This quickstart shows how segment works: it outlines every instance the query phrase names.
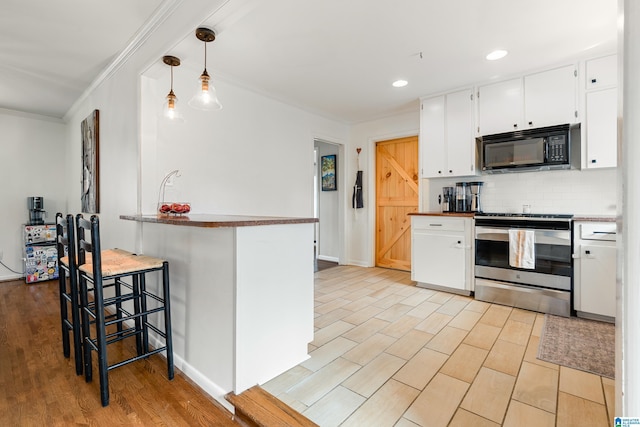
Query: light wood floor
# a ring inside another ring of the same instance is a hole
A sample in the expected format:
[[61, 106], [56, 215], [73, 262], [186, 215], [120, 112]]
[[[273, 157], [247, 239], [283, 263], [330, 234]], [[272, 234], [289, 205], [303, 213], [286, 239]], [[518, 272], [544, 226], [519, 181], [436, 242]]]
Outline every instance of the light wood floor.
[[554, 427], [575, 426], [604, 427], [612, 425], [615, 383], [610, 379], [544, 362], [535, 358], [545, 315], [477, 301], [472, 298], [418, 288], [411, 282], [409, 273], [390, 270], [340, 266], [315, 273], [315, 338], [310, 348], [310, 359], [262, 386], [321, 426], [481, 426]]
[[[174, 380], [168, 381], [165, 359], [158, 355], [110, 371], [110, 406], [101, 407], [96, 363], [94, 357], [94, 382], [86, 383], [83, 376], [76, 376], [73, 358], [65, 359], [62, 352], [57, 280], [28, 285], [21, 281], [0, 282], [0, 426], [58, 426], [81, 425], [104, 426], [124, 425], [207, 426], [238, 426], [229, 413], [176, 369]], [[132, 355], [135, 351], [135, 345], [121, 342], [109, 346], [109, 352]]]
[[[309, 360], [263, 385], [269, 391], [322, 426], [516, 426], [521, 427], [608, 426], [613, 417], [614, 381], [609, 379], [543, 362], [535, 358], [544, 315], [480, 302], [469, 298], [414, 287], [408, 273], [389, 270], [340, 266], [316, 272], [316, 331]], [[238, 426], [218, 404], [177, 370], [175, 380], [167, 381], [164, 360], [158, 356], [119, 368], [111, 373], [111, 405], [101, 408], [97, 380], [90, 384], [75, 375], [72, 359], [65, 359], [61, 352], [57, 282], [27, 285], [20, 281], [0, 283], [0, 426], [85, 425], [189, 425]]]

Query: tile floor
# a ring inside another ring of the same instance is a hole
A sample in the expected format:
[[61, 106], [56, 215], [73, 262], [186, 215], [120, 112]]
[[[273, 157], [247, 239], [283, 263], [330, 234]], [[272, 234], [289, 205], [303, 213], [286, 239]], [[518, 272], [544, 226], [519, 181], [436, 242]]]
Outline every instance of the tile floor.
[[265, 389], [322, 426], [479, 426], [556, 427], [573, 426], [606, 427], [613, 418], [615, 383], [610, 379], [538, 360], [536, 354], [544, 319], [544, 314], [476, 301], [469, 297], [419, 288], [411, 281], [409, 273], [384, 269], [340, 266], [315, 273], [315, 338], [310, 347], [310, 359], [263, 385]]

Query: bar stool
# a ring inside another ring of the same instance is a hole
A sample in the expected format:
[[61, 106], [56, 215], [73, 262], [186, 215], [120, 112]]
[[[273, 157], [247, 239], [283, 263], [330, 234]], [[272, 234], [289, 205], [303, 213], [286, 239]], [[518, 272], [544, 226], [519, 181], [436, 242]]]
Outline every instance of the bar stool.
[[[92, 379], [92, 351], [97, 351], [102, 406], [107, 406], [109, 401], [108, 372], [113, 369], [166, 350], [168, 379], [173, 379], [174, 375], [170, 307], [169, 270], [167, 261], [143, 255], [134, 255], [124, 252], [103, 257], [101, 250], [99, 219], [95, 214], [88, 221], [79, 214], [76, 218], [78, 270], [84, 351], [85, 380], [89, 383]], [[133, 336], [136, 338], [136, 356], [110, 365], [107, 358], [107, 346]], [[155, 272], [162, 272], [161, 296], [146, 290], [146, 275]], [[153, 349], [149, 347], [149, 328], [164, 340], [164, 346]], [[150, 315], [161, 312], [164, 316], [164, 330], [148, 321]], [[115, 296], [105, 298], [104, 293], [105, 281], [112, 281], [117, 284]], [[133, 312], [128, 311], [122, 304], [130, 301], [133, 305]], [[105, 310], [115, 308], [116, 314], [111, 316], [105, 316]], [[112, 325], [118, 326], [116, 332], [107, 332], [106, 328]], [[148, 300], [154, 300], [157, 307], [149, 307]], [[95, 325], [95, 338], [91, 333], [91, 324]], [[89, 293], [93, 290], [93, 301], [89, 302]], [[121, 293], [120, 288], [127, 288], [130, 292]], [[129, 277], [132, 283], [127, 283], [122, 279]], [[86, 262], [90, 253], [92, 261]]]
[[[77, 255], [75, 235], [75, 224], [73, 215], [69, 214], [65, 216], [58, 212], [56, 216], [56, 244], [60, 269], [59, 280], [59, 289], [63, 352], [66, 358], [70, 358], [70, 333], [73, 339], [75, 367], [77, 375], [81, 375], [83, 371], [82, 342], [82, 332], [81, 323], [78, 278]], [[102, 259], [127, 255], [133, 255], [133, 253], [119, 249], [110, 249], [102, 251]], [[91, 262], [91, 254], [87, 254], [86, 259], [87, 264]]]
[[[63, 353], [66, 358], [70, 358], [70, 344], [69, 333], [73, 336], [75, 366], [77, 375], [81, 375], [83, 371], [82, 348], [82, 340], [79, 311], [79, 297], [77, 277], [77, 269], [75, 249], [74, 220], [70, 214], [65, 217], [60, 213], [56, 213], [56, 242], [59, 268], [59, 290]], [[69, 305], [71, 310], [71, 316], [69, 316]]]

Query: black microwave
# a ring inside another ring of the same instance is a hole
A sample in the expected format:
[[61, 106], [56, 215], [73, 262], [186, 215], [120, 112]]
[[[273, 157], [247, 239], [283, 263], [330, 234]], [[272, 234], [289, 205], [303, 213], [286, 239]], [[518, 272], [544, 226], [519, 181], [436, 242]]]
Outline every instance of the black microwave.
[[497, 173], [542, 170], [573, 169], [579, 169], [581, 164], [580, 145], [580, 123], [571, 125], [567, 124], [535, 129], [530, 129], [493, 135], [483, 136], [480, 141], [481, 153], [481, 169], [483, 173]]

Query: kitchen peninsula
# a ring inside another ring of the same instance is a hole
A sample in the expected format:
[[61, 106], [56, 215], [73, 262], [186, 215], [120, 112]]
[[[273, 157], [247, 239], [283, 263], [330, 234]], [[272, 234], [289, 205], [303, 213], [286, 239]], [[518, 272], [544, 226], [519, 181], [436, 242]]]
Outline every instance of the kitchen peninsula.
[[314, 338], [313, 288], [314, 284], [313, 259], [314, 218], [298, 218], [226, 215], [192, 214], [186, 216], [142, 215], [121, 215], [119, 219], [137, 221], [142, 252], [169, 260], [170, 266], [173, 337], [176, 366], [225, 406], [229, 405], [222, 397], [229, 392], [240, 393], [251, 386], [265, 382], [307, 359], [307, 346]]

